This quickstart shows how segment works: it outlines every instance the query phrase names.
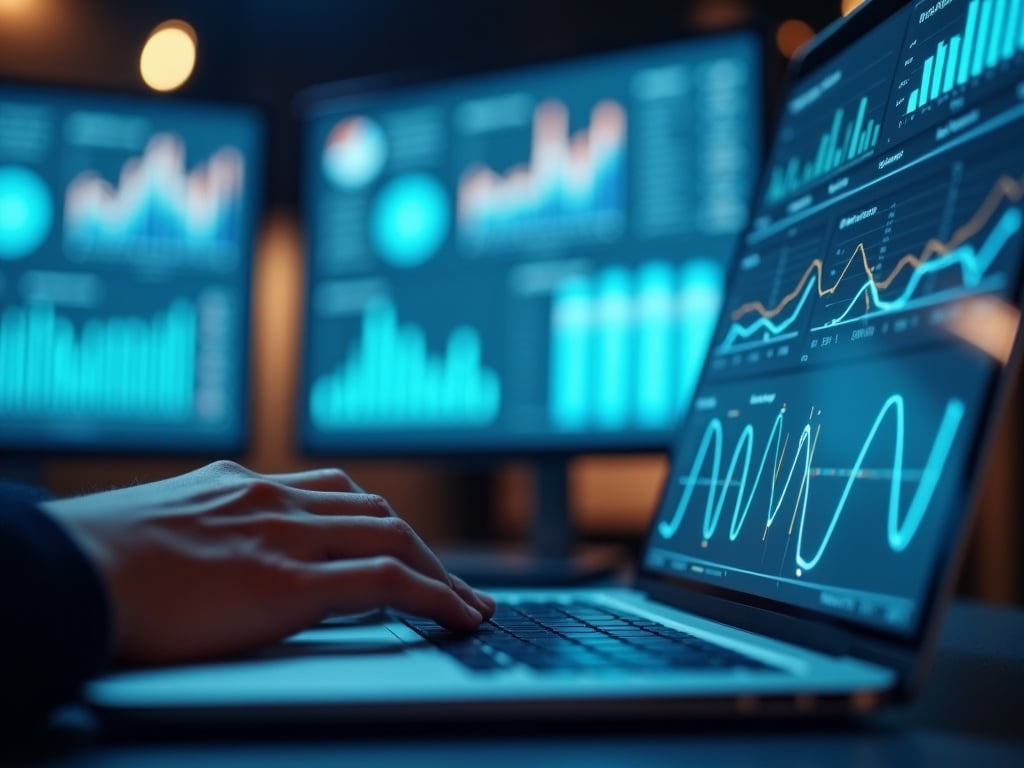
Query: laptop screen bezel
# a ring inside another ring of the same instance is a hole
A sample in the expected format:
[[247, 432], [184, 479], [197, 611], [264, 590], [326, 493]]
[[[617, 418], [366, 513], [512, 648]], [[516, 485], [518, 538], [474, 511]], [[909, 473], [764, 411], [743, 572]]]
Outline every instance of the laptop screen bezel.
[[[902, 684], [909, 689], [919, 676], [911, 674], [939, 628], [942, 611], [954, 587], [980, 491], [982, 469], [992, 448], [996, 423], [1013, 388], [1024, 344], [1019, 323], [1010, 360], [1005, 366], [993, 361], [987, 398], [988, 408], [971, 440], [971, 461], [964, 468], [966, 482], [962, 484], [952, 506], [963, 511], [948, 520], [924, 591], [916, 626], [905, 633], [856, 622], [839, 616], [737, 590], [732, 590], [648, 567], [641, 559], [637, 586], [658, 600], [719, 620], [837, 654], [847, 653], [898, 668]], [[822, 33], [805, 53], [792, 63], [786, 78], [774, 128], [777, 132], [785, 100], [805, 77], [834, 58], [867, 33], [905, 10], [914, 0], [872, 0]], [[760, 204], [774, 139], [762, 165], [755, 206]], [[1024, 275], [1013, 292], [1017, 309], [1024, 307]], [[657, 523], [656, 515], [648, 530], [643, 551], [651, 549]], [[726, 289], [727, 296], [735, 277], [737, 265], [734, 258]], [[683, 417], [677, 435], [689, 428], [690, 416]], [[736, 247], [741, 250], [750, 230], [749, 226]], [[703, 385], [709, 373], [705, 366], [699, 387]]]

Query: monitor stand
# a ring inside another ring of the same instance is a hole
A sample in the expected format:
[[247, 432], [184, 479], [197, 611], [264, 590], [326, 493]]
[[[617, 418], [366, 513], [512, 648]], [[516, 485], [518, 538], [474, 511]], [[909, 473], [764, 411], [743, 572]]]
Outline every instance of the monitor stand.
[[[526, 544], [503, 547], [481, 546], [443, 551], [440, 556], [449, 570], [471, 583], [483, 587], [528, 587], [577, 585], [612, 576], [628, 564], [625, 553], [617, 547], [579, 546], [571, 516], [569, 486], [569, 462], [567, 457], [541, 457], [534, 462], [535, 496], [534, 518]], [[474, 519], [480, 520], [479, 506]]]

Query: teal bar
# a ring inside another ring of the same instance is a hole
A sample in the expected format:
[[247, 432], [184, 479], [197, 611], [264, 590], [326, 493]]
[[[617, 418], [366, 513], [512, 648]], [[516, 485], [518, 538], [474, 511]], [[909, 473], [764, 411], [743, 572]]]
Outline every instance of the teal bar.
[[971, 76], [976, 77], [980, 76], [984, 70], [988, 48], [989, 35], [992, 13], [992, 7], [991, 0], [983, 0], [981, 7], [978, 35], [975, 48], [971, 71]]
[[479, 413], [480, 394], [470, 361], [473, 355], [472, 348], [476, 340], [472, 330], [463, 325], [453, 330], [448, 340], [442, 374], [442, 399], [441, 412], [445, 419], [463, 418], [469, 421], [475, 421], [475, 415]]
[[11, 328], [13, 314], [16, 310], [12, 307], [5, 309], [0, 317], [0, 372], [4, 372], [0, 379], [0, 410], [6, 409], [10, 396], [10, 383], [9, 379], [10, 373], [14, 368], [14, 355], [15, 341]]
[[964, 35], [963, 50], [959, 66], [957, 85], [964, 85], [968, 81], [971, 71], [979, 11], [978, 6], [979, 0], [972, 0], [968, 8], [967, 20]]
[[699, 260], [685, 265], [680, 276], [680, 291], [678, 303], [680, 313], [677, 340], [679, 344], [679, 358], [676, 367], [678, 373], [677, 408], [689, 409], [715, 329], [722, 302], [724, 275], [722, 267], [708, 260]]
[[918, 107], [919, 94], [919, 90], [915, 89], [911, 94], [908, 104], [907, 113], [909, 115], [916, 111]]
[[1019, 0], [1015, 0], [1009, 3], [1009, 14], [1007, 20], [1003, 46], [1001, 55], [1004, 60], [1012, 58], [1017, 50], [1018, 34], [1024, 33], [1024, 28], [1021, 27], [1021, 11], [1024, 6]]
[[420, 418], [420, 423], [436, 423], [441, 410], [441, 392], [443, 384], [443, 372], [439, 361], [428, 357], [425, 366], [424, 375], [423, 406]]
[[597, 391], [597, 422], [605, 428], [619, 427], [627, 423], [629, 412], [629, 373], [633, 363], [630, 359], [630, 323], [631, 299], [630, 275], [625, 269], [612, 267], [606, 270], [599, 278], [597, 303], [600, 318], [597, 322], [599, 337], [599, 358], [597, 366], [598, 374], [594, 380]]
[[637, 397], [636, 409], [638, 423], [647, 427], [667, 425], [673, 416], [675, 378], [670, 364], [672, 360], [674, 303], [676, 293], [673, 289], [673, 270], [667, 262], [654, 262], [643, 267], [639, 279], [639, 306], [642, 317], [638, 331], [639, 358], [635, 367], [636, 380], [634, 386]]
[[50, 305], [46, 314], [42, 319], [42, 326], [40, 330], [40, 346], [33, 349], [33, 355], [37, 356], [40, 379], [38, 387], [37, 401], [41, 409], [47, 409], [52, 408], [55, 352], [55, 334], [57, 319], [54, 308]]
[[361, 388], [365, 396], [366, 418], [373, 420], [388, 416], [388, 407], [390, 400], [380, 381], [381, 355], [388, 327], [397, 325], [393, 307], [383, 299], [377, 299], [368, 304], [365, 310], [360, 348], [360, 358]]
[[14, 309], [13, 327], [14, 347], [12, 355], [14, 363], [10, 378], [13, 383], [11, 400], [12, 398], [15, 408], [23, 407], [25, 403], [25, 389], [28, 383], [29, 375], [29, 314], [26, 310]]
[[12, 357], [13, 365], [10, 373], [11, 389], [11, 397], [14, 408], [22, 407], [24, 402], [24, 392], [27, 374], [28, 346], [28, 322], [27, 311], [15, 309], [12, 324], [12, 335], [15, 339]]
[[320, 377], [314, 381], [311, 389], [309, 403], [309, 417], [312, 424], [319, 430], [327, 430], [329, 426], [329, 418], [330, 400], [332, 380], [327, 377]]
[[[1007, 5], [1006, 0], [995, 0], [990, 39], [986, 60], [986, 68], [990, 69], [996, 67], [1001, 59], [1004, 40]], [[1020, 0], [1014, 0], [1015, 4]]]
[[[117, 376], [116, 365], [116, 346], [118, 342], [114, 319], [99, 322], [102, 352], [97, 358], [99, 388], [98, 395], [102, 410], [108, 413], [115, 413], [119, 394], [114, 387]], [[161, 389], [166, 388], [166, 366], [161, 370]], [[161, 411], [163, 404], [163, 398], [160, 399]]]
[[500, 412], [502, 391], [501, 382], [496, 372], [492, 370], [485, 370], [481, 379], [482, 396], [486, 409], [488, 422], [493, 423], [497, 418]]
[[148, 411], [154, 385], [151, 362], [152, 353], [151, 330], [148, 324], [140, 321], [139, 326], [140, 344], [138, 352], [139, 356], [136, 362], [138, 384], [141, 394], [139, 407], [143, 414]]
[[945, 70], [948, 48], [947, 43], [943, 42], [939, 44], [936, 55], [936, 62], [931, 83], [930, 100], [934, 100], [938, 99], [942, 92], [942, 83]]
[[961, 36], [957, 35], [950, 40], [949, 59], [947, 63], [942, 93], [947, 94], [954, 89], [959, 61], [959, 55], [962, 42]]
[[[163, 396], [162, 400], [164, 417], [174, 413], [177, 406], [177, 391], [180, 378], [178, 352], [181, 346], [179, 336], [180, 330], [171, 312], [167, 311], [162, 316], [162, 337], [160, 342], [163, 348], [165, 375]], [[120, 356], [120, 341], [118, 345], [118, 356]]]
[[1024, 51], [1024, 11], [1021, 14], [1021, 20], [1019, 40], [1018, 41], [1019, 45], [1018, 47], [1020, 51]]
[[853, 128], [851, 141], [855, 151], [860, 144], [865, 117], [868, 104], [868, 100], [866, 97], [861, 99]]
[[820, 143], [815, 164], [815, 176], [819, 177], [824, 175], [827, 156], [828, 140], [826, 136], [823, 136]]
[[396, 308], [390, 303], [382, 303], [380, 313], [377, 319], [372, 340], [368, 337], [364, 342], [362, 351], [366, 358], [366, 372], [369, 378], [368, 387], [377, 403], [377, 411], [393, 419], [399, 418], [400, 399], [397, 387], [397, 365], [402, 356], [399, 341], [399, 323]]
[[183, 408], [181, 416], [188, 417], [194, 412], [195, 402], [195, 387], [196, 359], [198, 348], [198, 321], [194, 307], [190, 303], [181, 301], [181, 311], [186, 331], [182, 362], [182, 400]]
[[832, 159], [832, 163], [827, 170], [830, 171], [843, 161], [839, 159], [839, 136], [844, 115], [844, 109], [838, 109], [835, 113], [831, 130], [829, 136], [829, 147], [830, 145], [829, 155]]
[[393, 330], [393, 338], [390, 343], [390, 349], [384, 354], [385, 364], [390, 366], [388, 370], [391, 382], [389, 386], [393, 402], [390, 409], [396, 421], [407, 423], [409, 418], [408, 413], [408, 405], [411, 388], [416, 384], [411, 380], [411, 371], [407, 359], [402, 353], [402, 329], [396, 324]]
[[120, 377], [123, 381], [121, 408], [126, 413], [136, 411], [136, 401], [138, 394], [138, 381], [135, 374], [135, 367], [137, 363], [136, 324], [135, 319], [125, 318], [122, 322], [122, 344], [121, 354]]
[[177, 305], [172, 305], [167, 312], [168, 325], [170, 330], [170, 339], [168, 343], [171, 361], [171, 375], [169, 385], [169, 404], [168, 417], [176, 417], [181, 413], [182, 405], [182, 384], [184, 377], [184, 351], [187, 345], [188, 330], [183, 321], [180, 309]]
[[919, 106], [923, 106], [928, 103], [931, 97], [931, 88], [932, 76], [934, 65], [934, 57], [928, 57], [925, 62], [923, 69], [922, 80], [919, 97]]
[[78, 357], [79, 361], [79, 373], [81, 384], [80, 407], [84, 410], [97, 408], [96, 394], [98, 390], [96, 358], [99, 346], [98, 337], [100, 332], [97, 320], [92, 320], [85, 323], [80, 332], [80, 340]]
[[880, 131], [881, 125], [876, 123], [871, 139], [870, 147], [872, 148], [877, 147], [880, 136]]
[[399, 354], [397, 347], [398, 318], [395, 308], [390, 301], [379, 299], [367, 307], [364, 334], [361, 348], [364, 393], [367, 399], [367, 409], [366, 418], [372, 420], [379, 418], [394, 420], [396, 399], [393, 387], [393, 364], [395, 356]]
[[46, 332], [46, 313], [52, 313], [52, 307], [36, 305], [29, 308], [29, 333], [27, 353], [25, 385], [25, 404], [30, 409], [35, 409], [40, 406], [41, 384], [44, 377], [43, 361], [38, 352], [43, 346]]
[[79, 383], [74, 359], [75, 347], [74, 331], [69, 321], [62, 318], [55, 327], [54, 345], [53, 386], [52, 408], [57, 411], [70, 411], [77, 408], [76, 397], [79, 387]]
[[852, 125], [847, 125], [846, 131], [844, 133], [844, 137], [842, 146], [840, 150], [841, 154], [840, 156], [839, 165], [855, 156], [855, 153], [850, 141], [852, 130]]

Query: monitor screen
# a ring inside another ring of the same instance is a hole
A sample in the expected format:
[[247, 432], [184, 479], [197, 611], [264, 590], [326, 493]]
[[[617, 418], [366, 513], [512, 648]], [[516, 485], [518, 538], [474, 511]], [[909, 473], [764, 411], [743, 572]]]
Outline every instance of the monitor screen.
[[677, 442], [675, 465], [649, 540], [646, 567], [743, 600], [748, 596], [906, 637], [916, 633], [968, 510], [968, 491], [977, 480], [981, 429], [992, 415], [994, 388], [1017, 331], [1024, 247], [1024, 3], [1020, 0], [928, 0], [870, 4], [813, 51], [790, 85], [751, 228], [746, 234], [702, 381]]
[[762, 142], [762, 50], [758, 34], [741, 32], [642, 47], [484, 75], [313, 97], [306, 113], [305, 212], [310, 273], [300, 424], [304, 446], [315, 452], [444, 452], [665, 448], [680, 410], [688, 404], [718, 314], [726, 263], [745, 224]]
[[0, 372], [0, 448], [92, 451], [219, 452], [240, 450], [246, 436], [250, 267], [262, 158], [262, 119], [243, 108], [84, 92], [0, 85]]

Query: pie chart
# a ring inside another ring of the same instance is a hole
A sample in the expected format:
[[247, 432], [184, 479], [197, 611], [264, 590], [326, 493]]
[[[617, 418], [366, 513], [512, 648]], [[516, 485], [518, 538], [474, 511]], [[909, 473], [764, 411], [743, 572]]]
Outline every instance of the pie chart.
[[366, 187], [377, 179], [384, 167], [388, 153], [387, 139], [381, 126], [369, 117], [353, 116], [342, 120], [334, 126], [327, 137], [322, 156], [322, 167], [324, 175], [334, 186], [346, 190], [357, 190]]

